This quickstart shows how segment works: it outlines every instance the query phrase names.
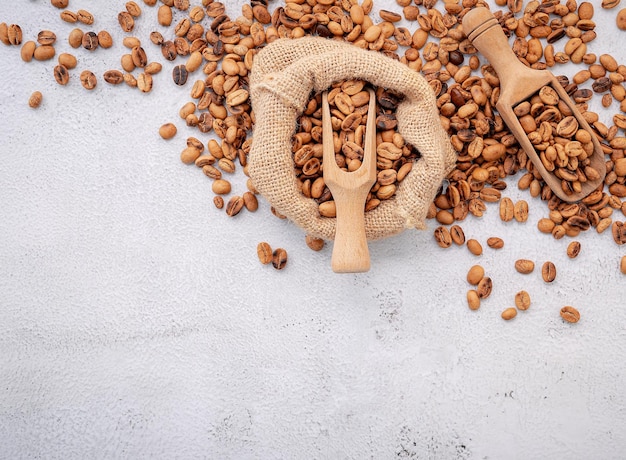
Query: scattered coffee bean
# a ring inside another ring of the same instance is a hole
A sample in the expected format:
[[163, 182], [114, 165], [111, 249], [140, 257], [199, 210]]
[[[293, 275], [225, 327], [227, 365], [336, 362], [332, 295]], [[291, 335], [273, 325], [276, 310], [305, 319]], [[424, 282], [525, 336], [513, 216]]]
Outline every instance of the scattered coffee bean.
[[556, 268], [553, 262], [547, 261], [542, 266], [542, 277], [545, 282], [550, 283], [554, 281], [556, 277]]
[[53, 70], [54, 77], [58, 84], [63, 85], [67, 85], [68, 82], [70, 77], [68, 69], [64, 66], [64, 65], [60, 64], [56, 66], [55, 66]]
[[123, 11], [118, 14], [118, 21], [122, 30], [125, 32], [130, 32], [134, 29], [135, 23], [133, 16], [127, 11]]
[[88, 70], [85, 70], [81, 72], [80, 76], [80, 80], [83, 87], [88, 90], [94, 90], [97, 85], [97, 78], [96, 76], [93, 72]]
[[479, 256], [483, 253], [483, 249], [481, 244], [475, 239], [469, 239], [466, 244], [469, 251], [474, 255]]
[[508, 321], [516, 317], [517, 316], [517, 312], [516, 308], [510, 307], [504, 310], [501, 314], [502, 319]]
[[185, 85], [187, 81], [188, 77], [188, 72], [185, 66], [183, 65], [178, 65], [173, 68], [172, 75], [174, 83], [179, 86]]
[[622, 256], [620, 260], [620, 270], [622, 274], [626, 274], [626, 255], [624, 256]]
[[568, 245], [567, 250], [567, 254], [569, 258], [575, 258], [579, 255], [581, 248], [581, 243], [577, 241], [573, 241]]
[[515, 304], [518, 309], [522, 311], [523, 311], [527, 310], [530, 306], [531, 302], [530, 296], [527, 291], [522, 290], [522, 291], [517, 292], [515, 296]]
[[281, 248], [277, 248], [273, 253], [272, 258], [272, 264], [275, 269], [280, 270], [284, 269], [286, 265], [287, 261], [287, 251]]
[[526, 259], [519, 259], [515, 261], [515, 268], [519, 273], [524, 274], [529, 274], [533, 272], [535, 266], [533, 261]]
[[244, 202], [242, 196], [232, 196], [226, 206], [226, 213], [229, 217], [233, 217], [240, 213], [244, 206]]
[[452, 225], [450, 228], [450, 233], [452, 241], [457, 245], [461, 246], [461, 245], [465, 244], [465, 236], [462, 228], [458, 225]]
[[471, 310], [478, 310], [480, 307], [480, 298], [478, 292], [475, 290], [468, 290], [466, 295], [468, 306]]
[[117, 85], [123, 83], [124, 81], [123, 73], [117, 70], [109, 70], [104, 73], [103, 78], [106, 82], [113, 85]]
[[563, 319], [564, 320], [569, 323], [577, 323], [580, 319], [580, 315], [579, 311], [575, 308], [571, 306], [563, 306], [560, 311], [560, 315]]
[[325, 242], [323, 239], [315, 237], [310, 235], [306, 235], [305, 240], [306, 245], [311, 249], [314, 251], [320, 251], [324, 248], [325, 244]]
[[491, 237], [487, 239], [487, 245], [491, 248], [495, 249], [499, 249], [503, 248], [504, 244], [504, 242], [501, 238], [497, 237]]
[[34, 109], [38, 108], [41, 104], [42, 100], [43, 97], [41, 92], [37, 91], [36, 91], [31, 94], [31, 95], [28, 102], [29, 106], [30, 107]]
[[90, 31], [82, 35], [82, 47], [89, 51], [93, 51], [97, 49], [99, 44], [99, 40], [97, 35], [94, 31]]
[[273, 261], [273, 252], [268, 242], [262, 242], [257, 244], [257, 255], [261, 264], [266, 265]]
[[467, 276], [467, 280], [469, 284], [474, 285], [478, 285], [479, 281], [484, 278], [485, 272], [483, 267], [479, 265], [473, 265], [468, 272]]
[[481, 299], [489, 297], [492, 291], [492, 281], [490, 277], [489, 277], [484, 276], [479, 282], [476, 289], [478, 295]]

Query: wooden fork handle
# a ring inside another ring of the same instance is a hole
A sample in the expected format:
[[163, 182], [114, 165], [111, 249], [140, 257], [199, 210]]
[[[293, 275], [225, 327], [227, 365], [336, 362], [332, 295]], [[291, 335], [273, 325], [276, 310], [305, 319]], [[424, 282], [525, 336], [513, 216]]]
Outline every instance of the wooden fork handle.
[[364, 223], [364, 209], [366, 197], [352, 191], [334, 190], [333, 194], [337, 213], [336, 228], [331, 263], [332, 270], [337, 273], [354, 273], [365, 272], [370, 269], [370, 258]]

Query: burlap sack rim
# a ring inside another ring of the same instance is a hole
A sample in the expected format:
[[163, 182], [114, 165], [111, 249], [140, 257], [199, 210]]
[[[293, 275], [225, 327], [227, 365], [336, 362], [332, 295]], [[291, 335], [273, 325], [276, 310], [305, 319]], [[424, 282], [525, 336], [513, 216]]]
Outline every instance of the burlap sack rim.
[[[422, 157], [414, 162], [413, 169], [399, 185], [394, 199], [384, 201], [375, 209], [365, 214], [367, 239], [377, 239], [396, 234], [408, 228], [424, 228], [425, 213], [443, 179], [454, 167], [456, 155], [440, 123], [434, 94], [423, 77], [403, 64], [376, 52], [363, 50], [345, 42], [314, 37], [306, 37], [295, 40], [281, 39], [266, 46], [255, 58], [250, 77], [251, 101], [256, 117], [255, 130], [249, 160], [249, 174], [259, 192], [281, 213], [312, 235], [328, 239], [333, 239], [336, 219], [319, 216], [316, 203], [299, 193], [291, 152], [291, 137], [295, 131], [297, 118], [302, 112], [311, 92], [321, 92], [333, 83], [351, 78], [362, 78], [377, 86], [383, 86], [406, 95], [397, 110], [398, 130], [405, 140], [420, 150]], [[274, 147], [281, 147], [282, 154], [270, 157], [276, 168], [288, 168], [292, 173], [288, 180], [281, 179], [283, 186], [290, 190], [290, 198], [285, 200], [286, 193], [272, 193], [271, 187], [264, 183], [259, 171], [269, 166], [263, 159], [269, 148], [258, 143], [259, 133], [266, 129], [265, 110], [272, 107], [284, 110], [284, 120], [289, 123], [288, 134], [282, 133], [283, 139], [269, 140]], [[415, 121], [415, 111], [422, 111], [433, 122], [431, 139], [425, 139], [418, 137], [409, 121]], [[352, 57], [348, 74], [337, 75], [334, 68], [346, 58], [346, 51]], [[272, 53], [289, 55], [282, 66], [272, 62]], [[438, 178], [437, 183], [421, 184], [414, 180], [424, 175]], [[384, 80], [390, 72], [402, 76], [397, 83]], [[381, 69], [382, 62], [382, 71], [372, 73], [371, 65]], [[421, 206], [414, 204], [420, 199], [426, 204]], [[417, 192], [417, 196], [408, 196], [407, 192]]]

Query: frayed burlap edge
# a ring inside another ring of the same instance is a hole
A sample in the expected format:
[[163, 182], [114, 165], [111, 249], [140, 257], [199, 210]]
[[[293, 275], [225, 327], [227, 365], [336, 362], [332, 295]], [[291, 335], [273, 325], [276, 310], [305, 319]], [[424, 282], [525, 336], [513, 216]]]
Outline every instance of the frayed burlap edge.
[[421, 158], [414, 162], [412, 170], [399, 185], [395, 197], [389, 200], [383, 200], [379, 206], [365, 215], [366, 234], [368, 239], [377, 239], [390, 236], [409, 228], [424, 229], [427, 212], [443, 179], [454, 167], [456, 156], [449, 139], [441, 125], [433, 91], [423, 77], [403, 64], [377, 52], [363, 50], [346, 42], [316, 37], [306, 37], [298, 39], [280, 39], [268, 45], [255, 57], [250, 76], [251, 104], [255, 114], [255, 124], [252, 144], [248, 159], [248, 171], [255, 187], [277, 211], [304, 229], [308, 234], [329, 240], [334, 238], [336, 219], [319, 216], [317, 203], [300, 192], [295, 174], [291, 146], [292, 137], [295, 132], [297, 117], [302, 113], [311, 93], [325, 90], [335, 82], [353, 79], [361, 79], [404, 95], [404, 99], [397, 108], [398, 131], [407, 142], [415, 146], [421, 153]]

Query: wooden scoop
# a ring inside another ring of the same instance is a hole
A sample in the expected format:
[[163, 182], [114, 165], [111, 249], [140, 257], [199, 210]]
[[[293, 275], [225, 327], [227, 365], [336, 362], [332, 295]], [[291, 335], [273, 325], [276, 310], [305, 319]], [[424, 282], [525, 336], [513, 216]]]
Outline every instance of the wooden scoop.
[[[549, 71], [532, 69], [521, 63], [513, 52], [502, 29], [494, 15], [486, 8], [480, 7], [467, 12], [462, 21], [463, 28], [467, 37], [486, 58], [497, 73], [500, 80], [500, 93], [496, 108], [518, 142], [552, 191], [564, 201], [571, 202], [580, 200], [589, 194], [602, 184], [606, 173], [604, 153], [599, 142], [588, 123], [581, 115], [574, 103], [553, 74]], [[577, 192], [570, 190], [566, 193], [563, 188], [561, 179], [551, 172], [547, 170], [525, 132], [513, 110], [516, 105], [528, 99], [539, 91], [545, 85], [551, 86], [568, 106], [580, 127], [590, 133], [594, 147], [590, 165], [598, 172], [600, 177], [582, 183], [581, 191]]]
[[339, 273], [352, 273], [369, 271], [370, 265], [370, 257], [366, 238], [364, 208], [369, 191], [376, 181], [376, 130], [375, 95], [371, 88], [365, 136], [364, 157], [361, 165], [356, 171], [348, 172], [340, 169], [335, 158], [332, 125], [327, 93], [322, 93], [323, 171], [323, 177], [333, 196], [336, 207], [336, 229], [331, 264], [333, 271]]

